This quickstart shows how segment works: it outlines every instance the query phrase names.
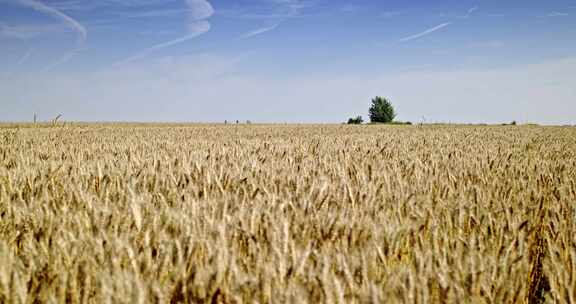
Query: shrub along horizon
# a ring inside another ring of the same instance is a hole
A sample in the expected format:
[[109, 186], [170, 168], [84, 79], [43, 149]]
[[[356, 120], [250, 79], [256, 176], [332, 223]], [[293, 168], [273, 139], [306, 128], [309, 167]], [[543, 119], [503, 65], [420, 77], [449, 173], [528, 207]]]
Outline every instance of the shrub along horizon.
[[351, 124], [358, 125], [363, 123], [364, 122], [362, 116], [358, 116], [355, 118], [349, 118], [348, 122], [347, 123], [347, 124]]

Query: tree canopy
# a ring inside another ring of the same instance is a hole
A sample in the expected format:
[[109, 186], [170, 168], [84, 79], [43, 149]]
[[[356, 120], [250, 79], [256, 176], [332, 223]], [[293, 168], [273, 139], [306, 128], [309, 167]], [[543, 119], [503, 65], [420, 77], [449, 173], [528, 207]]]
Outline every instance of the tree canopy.
[[372, 99], [372, 104], [369, 110], [369, 114], [371, 122], [382, 123], [389, 123], [393, 121], [396, 116], [394, 109], [391, 103], [387, 99], [383, 97], [378, 96]]

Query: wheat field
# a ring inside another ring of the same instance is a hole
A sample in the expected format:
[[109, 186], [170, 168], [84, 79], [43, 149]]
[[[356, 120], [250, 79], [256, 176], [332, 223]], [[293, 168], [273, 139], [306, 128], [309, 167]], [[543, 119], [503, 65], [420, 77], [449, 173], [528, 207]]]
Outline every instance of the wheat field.
[[576, 303], [576, 128], [524, 126], [433, 126], [255, 125], [115, 124], [15, 125], [0, 125], [0, 303]]

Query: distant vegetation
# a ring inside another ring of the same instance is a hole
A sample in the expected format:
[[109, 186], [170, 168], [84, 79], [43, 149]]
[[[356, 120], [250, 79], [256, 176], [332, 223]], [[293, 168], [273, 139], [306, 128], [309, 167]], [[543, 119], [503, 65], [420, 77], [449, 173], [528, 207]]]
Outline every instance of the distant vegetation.
[[387, 124], [394, 125], [411, 125], [413, 124], [409, 121], [403, 122], [405, 121], [394, 121]]
[[356, 125], [361, 124], [363, 123], [363, 119], [362, 116], [358, 116], [355, 118], [350, 118], [347, 123], [348, 124], [354, 124]]
[[517, 125], [517, 122], [515, 121], [513, 121], [511, 122], [507, 124], [508, 123], [504, 123], [501, 125], [507, 126], [505, 125], [513, 126]]
[[[371, 100], [371, 105], [369, 109], [369, 116], [371, 124], [378, 124], [385, 123], [383, 124], [406, 125], [411, 125], [411, 122], [402, 122], [394, 121], [396, 114], [395, 110], [393, 106], [390, 101], [383, 97], [377, 96]], [[355, 118], [349, 118], [347, 124], [361, 124], [364, 122], [362, 116], [358, 116]]]

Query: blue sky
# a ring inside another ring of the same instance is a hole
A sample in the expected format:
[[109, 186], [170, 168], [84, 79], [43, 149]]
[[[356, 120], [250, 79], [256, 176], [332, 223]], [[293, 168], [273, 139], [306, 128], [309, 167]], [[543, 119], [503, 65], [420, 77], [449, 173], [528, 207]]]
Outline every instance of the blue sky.
[[501, 122], [513, 120], [551, 124], [576, 124], [576, 12], [576, 0], [468, 0], [420, 1], [267, 0], [0, 0], [0, 121], [26, 121], [35, 114], [47, 120], [61, 112], [68, 121], [201, 121], [250, 120], [260, 122], [341, 122], [352, 116], [366, 115], [371, 96], [380, 95], [390, 98], [402, 120], [445, 122]]

